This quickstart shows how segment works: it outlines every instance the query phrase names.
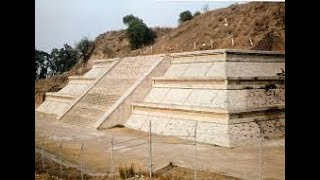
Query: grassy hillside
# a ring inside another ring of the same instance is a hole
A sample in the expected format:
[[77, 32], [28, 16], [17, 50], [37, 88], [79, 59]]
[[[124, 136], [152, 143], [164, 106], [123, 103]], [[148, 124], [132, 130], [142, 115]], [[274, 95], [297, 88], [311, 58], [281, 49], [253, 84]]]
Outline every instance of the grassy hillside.
[[[285, 13], [285, 3], [260, 3], [254, 2], [245, 4], [228, 6], [230, 7], [206, 12], [196, 17], [189, 21], [183, 23], [176, 28], [171, 29], [167, 28], [154, 28], [157, 35], [153, 48], [153, 53], [150, 50], [151, 45], [137, 50], [131, 51], [127, 40], [125, 37], [125, 30], [107, 32], [100, 35], [96, 38], [96, 46], [92, 59], [119, 57], [120, 56], [132, 56], [156, 53], [194, 51], [194, 42], [196, 45], [196, 50], [227, 48], [254, 49], [273, 50], [284, 51], [285, 47], [284, 17]], [[232, 37], [234, 40], [234, 46], [232, 46]], [[251, 44], [249, 38], [253, 41], [253, 47]], [[226, 22], [229, 25], [225, 26]]]

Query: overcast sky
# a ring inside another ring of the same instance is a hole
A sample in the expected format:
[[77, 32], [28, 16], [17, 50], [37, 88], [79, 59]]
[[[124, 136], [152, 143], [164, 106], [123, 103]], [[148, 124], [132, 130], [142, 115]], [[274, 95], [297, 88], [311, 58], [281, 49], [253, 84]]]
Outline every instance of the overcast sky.
[[157, 26], [166, 27], [176, 27], [178, 24], [178, 17], [181, 12], [185, 10], [189, 10], [193, 13], [196, 11], [201, 10], [205, 4], [209, 4], [209, 10], [224, 7], [236, 2], [207, 2], [199, 0], [190, 2], [186, 1], [154, 0], [35, 0], [35, 48], [49, 52], [54, 48], [61, 48], [66, 43], [72, 46], [83, 37], [87, 37], [92, 40], [102, 33], [111, 30], [125, 29], [127, 27], [122, 23], [122, 19], [125, 15], [132, 14], [141, 18], [148, 27], [153, 27]]

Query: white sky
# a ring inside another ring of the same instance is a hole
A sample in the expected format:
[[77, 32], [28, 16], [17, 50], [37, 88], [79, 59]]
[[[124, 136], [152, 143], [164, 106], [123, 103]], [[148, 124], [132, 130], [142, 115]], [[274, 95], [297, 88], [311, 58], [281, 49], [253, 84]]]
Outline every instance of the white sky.
[[122, 19], [125, 15], [132, 14], [141, 18], [148, 27], [153, 27], [157, 26], [166, 27], [177, 27], [179, 15], [182, 11], [189, 10], [193, 13], [196, 11], [200, 11], [205, 4], [209, 4], [209, 10], [225, 7], [236, 2], [220, 2], [192, 1], [180, 1], [142, 0], [35, 0], [35, 47], [39, 50], [43, 50], [50, 53], [53, 48], [61, 48], [66, 43], [72, 46], [83, 37], [87, 37], [92, 40], [102, 33], [111, 30], [125, 29], [127, 27], [122, 23]]

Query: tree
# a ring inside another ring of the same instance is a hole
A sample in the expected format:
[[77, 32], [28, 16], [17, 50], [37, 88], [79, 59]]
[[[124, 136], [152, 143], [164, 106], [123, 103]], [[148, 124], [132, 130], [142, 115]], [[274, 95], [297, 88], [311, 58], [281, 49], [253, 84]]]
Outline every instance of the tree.
[[50, 60], [50, 55], [47, 53], [43, 51], [35, 49], [35, 80], [45, 78], [46, 74], [47, 76], [48, 69], [51, 65], [52, 64]]
[[73, 49], [70, 45], [66, 44], [65, 43], [62, 49], [61, 47], [59, 51], [57, 48], [55, 48], [53, 49], [50, 55], [51, 57], [51, 61], [53, 62], [54, 66], [53, 68], [55, 72], [60, 73], [64, 73], [62, 72], [68, 71], [76, 64], [79, 58], [79, 54], [78, 54], [77, 50]]
[[128, 39], [132, 50], [133, 49], [137, 49], [141, 47], [143, 45], [149, 44], [154, 42], [155, 35], [153, 31], [146, 26], [141, 19], [132, 15], [128, 15], [123, 18], [123, 23], [127, 25], [128, 25], [128, 27], [126, 31], [126, 36]]
[[81, 58], [80, 60], [83, 65], [86, 65], [88, 61], [89, 60], [94, 48], [94, 42], [89, 40], [86, 36], [85, 38], [81, 39], [76, 45], [75, 48], [78, 52], [80, 58]]
[[201, 14], [199, 11], [196, 11], [193, 16], [195, 17]]
[[193, 17], [190, 11], [188, 10], [186, 11], [182, 11], [184, 12], [180, 13], [179, 18], [180, 16], [179, 20], [179, 23], [182, 23], [192, 19]]
[[123, 18], [123, 22], [125, 25], [129, 25], [130, 22], [139, 21], [143, 22], [142, 21], [142, 20], [137, 17], [136, 17], [131, 14], [129, 15], [128, 15], [124, 17]]

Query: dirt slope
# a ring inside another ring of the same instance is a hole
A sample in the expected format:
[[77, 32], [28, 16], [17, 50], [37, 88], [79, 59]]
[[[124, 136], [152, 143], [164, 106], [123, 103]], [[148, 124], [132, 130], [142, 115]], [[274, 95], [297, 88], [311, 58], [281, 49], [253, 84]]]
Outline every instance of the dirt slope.
[[[150, 51], [151, 44], [138, 50], [130, 51], [129, 44], [125, 36], [125, 31], [121, 30], [103, 33], [96, 38], [96, 47], [92, 59], [103, 58], [111, 58], [117, 56], [132, 56], [156, 53], [194, 51], [194, 42], [196, 45], [196, 50], [208, 49], [229, 48], [254, 49], [273, 50], [284, 51], [285, 47], [284, 17], [285, 13], [285, 3], [260, 3], [254, 2], [240, 5], [235, 5], [225, 8], [206, 12], [180, 25], [176, 28], [171, 29], [167, 28], [154, 28], [158, 37], [153, 45], [153, 52]], [[232, 46], [232, 37], [234, 40], [234, 46]], [[251, 39], [253, 46], [251, 44], [249, 38]]]

